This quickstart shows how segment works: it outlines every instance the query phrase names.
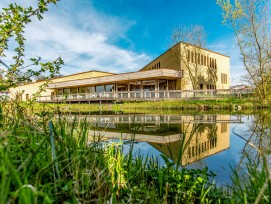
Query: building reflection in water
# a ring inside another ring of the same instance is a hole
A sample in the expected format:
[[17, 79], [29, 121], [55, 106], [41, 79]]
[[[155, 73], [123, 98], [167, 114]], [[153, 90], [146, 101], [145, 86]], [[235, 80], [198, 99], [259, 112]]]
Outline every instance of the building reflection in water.
[[[93, 127], [89, 134], [91, 139], [94, 135], [98, 135], [102, 139], [116, 139], [131, 140], [131, 138], [139, 142], [147, 142], [156, 149], [170, 158], [177, 164], [179, 157], [180, 159], [179, 165], [184, 166], [227, 149], [230, 147], [230, 123], [242, 122], [238, 120], [231, 120], [230, 115], [195, 115], [191, 116], [187, 115], [120, 115], [99, 115], [97, 116], [88, 116], [88, 120], [93, 124]], [[180, 158], [179, 156], [183, 142], [184, 147]]]

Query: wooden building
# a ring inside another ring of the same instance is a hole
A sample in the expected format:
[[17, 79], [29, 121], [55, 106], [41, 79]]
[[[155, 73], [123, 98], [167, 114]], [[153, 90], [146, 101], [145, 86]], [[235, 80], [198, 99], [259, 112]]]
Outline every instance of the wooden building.
[[[137, 72], [133, 72], [118, 74], [96, 71], [91, 71], [75, 74], [53, 79], [47, 84], [45, 89], [36, 100], [43, 102], [59, 102], [64, 100], [72, 102], [83, 101], [108, 100], [157, 100], [195, 96], [195, 93], [206, 94], [214, 94], [217, 90], [224, 89], [229, 89], [230, 57], [206, 49], [202, 49], [186, 43], [180, 42], [155, 59]], [[23, 101], [34, 97], [44, 82], [40, 81], [24, 85], [10, 89], [11, 97], [19, 96]]]

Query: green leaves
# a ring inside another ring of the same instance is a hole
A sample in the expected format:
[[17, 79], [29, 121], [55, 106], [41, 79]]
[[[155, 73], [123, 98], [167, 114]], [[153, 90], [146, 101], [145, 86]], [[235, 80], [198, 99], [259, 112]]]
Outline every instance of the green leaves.
[[[32, 18], [36, 17], [40, 20], [43, 18], [42, 15], [44, 12], [48, 11], [48, 7], [51, 3], [56, 4], [58, 0], [38, 0], [37, 8], [29, 7], [25, 8], [15, 3], [10, 4], [7, 8], [3, 8], [0, 17], [0, 55], [1, 59], [5, 60], [5, 53], [10, 50], [9, 46], [9, 42], [15, 42], [15, 47], [13, 50], [15, 54], [12, 58], [13, 62], [10, 64], [6, 70], [1, 69], [3, 77], [0, 78], [0, 90], [6, 90], [11, 87], [15, 87], [21, 84], [31, 81], [33, 76], [38, 76], [44, 73], [48, 74], [48, 79], [52, 77], [59, 72], [61, 65], [63, 65], [63, 60], [59, 57], [55, 60], [51, 62], [41, 62], [41, 57], [31, 58], [30, 59], [33, 63], [25, 66], [24, 56], [25, 58], [25, 42], [24, 31], [27, 24], [30, 23]], [[27, 67], [32, 67], [26, 71], [24, 69]]]

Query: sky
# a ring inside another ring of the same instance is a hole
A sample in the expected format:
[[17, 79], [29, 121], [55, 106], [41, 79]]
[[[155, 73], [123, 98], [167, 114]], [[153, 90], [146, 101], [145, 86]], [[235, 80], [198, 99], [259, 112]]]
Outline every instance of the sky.
[[[217, 5], [215, 0], [113, 0], [63, 0], [54, 5], [49, 5], [49, 11], [44, 14], [44, 18], [41, 22], [34, 18], [31, 23], [27, 25], [25, 34], [26, 40], [26, 58], [40, 56], [43, 61], [54, 60], [60, 55], [66, 64], [60, 69], [61, 74], [65, 75], [92, 70], [95, 70], [118, 73], [137, 71], [168, 49], [172, 43], [171, 37], [173, 30], [179, 26], [185, 26], [202, 25], [205, 29], [207, 36], [207, 48], [231, 57], [231, 85], [242, 84], [241, 77], [245, 72], [240, 57], [239, 50], [235, 43], [235, 39], [232, 30], [222, 23], [221, 8]], [[0, 2], [0, 8], [6, 7], [11, 1], [24, 6], [35, 6], [37, 1], [31, 0], [6, 0]], [[9, 59], [12, 55], [12, 51], [8, 51], [6, 59], [2, 60], [9, 64]]]

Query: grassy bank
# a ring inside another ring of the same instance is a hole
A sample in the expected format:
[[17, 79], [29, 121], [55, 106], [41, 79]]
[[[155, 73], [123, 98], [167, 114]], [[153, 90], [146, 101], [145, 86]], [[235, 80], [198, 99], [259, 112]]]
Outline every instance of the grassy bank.
[[33, 106], [33, 110], [38, 112], [41, 110], [66, 112], [67, 113], [88, 113], [102, 110], [104, 112], [109, 111], [129, 113], [153, 113], [153, 111], [160, 113], [168, 112], [176, 113], [176, 111], [181, 113], [186, 112], [196, 112], [201, 111], [216, 112], [222, 112], [220, 113], [232, 111], [243, 113], [247, 112], [251, 113], [258, 110], [263, 108], [267, 108], [267, 109], [271, 107], [269, 104], [263, 106], [263, 105], [254, 101], [250, 99], [246, 99], [228, 98], [230, 99], [210, 100], [183, 100], [161, 101], [139, 102], [112, 103], [92, 104], [79, 104], [73, 103], [49, 104], [45, 104], [35, 103]]

